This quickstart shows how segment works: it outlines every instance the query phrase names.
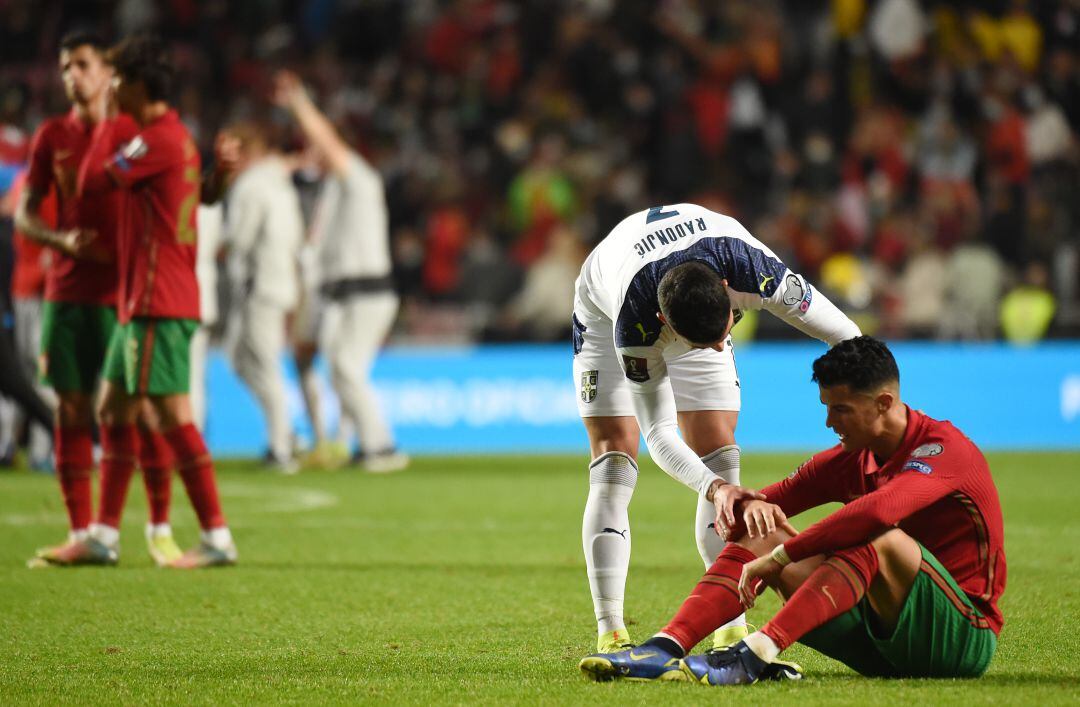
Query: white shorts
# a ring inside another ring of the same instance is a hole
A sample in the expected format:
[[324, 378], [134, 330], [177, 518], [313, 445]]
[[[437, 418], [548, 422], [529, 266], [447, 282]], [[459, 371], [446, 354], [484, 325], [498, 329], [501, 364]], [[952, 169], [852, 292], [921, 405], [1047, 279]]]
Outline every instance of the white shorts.
[[[635, 416], [630, 389], [634, 384], [627, 380], [618, 360], [614, 344], [612, 323], [608, 318], [576, 312], [575, 317], [585, 326], [579, 352], [574, 356], [573, 372], [578, 410], [581, 417]], [[741, 393], [732, 347], [728, 344], [721, 353], [712, 349], [694, 349], [665, 360], [677, 411], [721, 410], [726, 411], [740, 411]], [[597, 379], [591, 381], [594, 370]]]

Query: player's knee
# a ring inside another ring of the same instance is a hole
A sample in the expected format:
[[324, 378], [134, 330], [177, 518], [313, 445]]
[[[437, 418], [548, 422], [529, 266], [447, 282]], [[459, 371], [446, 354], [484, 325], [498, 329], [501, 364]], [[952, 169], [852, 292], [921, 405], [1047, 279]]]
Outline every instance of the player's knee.
[[876, 552], [880, 562], [891, 564], [898, 562], [904, 564], [918, 564], [921, 560], [921, 551], [917, 542], [901, 530], [894, 528], [880, 535], [870, 543]]
[[638, 468], [634, 459], [624, 452], [612, 451], [600, 455], [590, 463], [590, 485], [602, 485], [615, 484], [635, 488], [638, 474]]

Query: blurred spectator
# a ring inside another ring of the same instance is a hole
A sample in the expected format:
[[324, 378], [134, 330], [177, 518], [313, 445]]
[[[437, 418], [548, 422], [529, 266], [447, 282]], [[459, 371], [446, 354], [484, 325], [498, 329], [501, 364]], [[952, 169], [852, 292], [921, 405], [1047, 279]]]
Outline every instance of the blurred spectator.
[[1042, 263], [1033, 262], [1025, 269], [1023, 282], [1008, 293], [1001, 302], [1001, 325], [1005, 339], [1011, 343], [1025, 345], [1041, 340], [1046, 334], [1052, 321], [1056, 305], [1054, 296], [1047, 288], [1048, 276], [1047, 269]]

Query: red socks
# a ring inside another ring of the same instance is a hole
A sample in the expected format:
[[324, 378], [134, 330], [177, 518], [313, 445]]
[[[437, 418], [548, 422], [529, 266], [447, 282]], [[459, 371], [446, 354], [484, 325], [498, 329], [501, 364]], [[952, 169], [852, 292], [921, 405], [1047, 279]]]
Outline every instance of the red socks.
[[776, 615], [762, 628], [762, 632], [771, 638], [780, 649], [784, 650], [811, 630], [848, 611], [861, 600], [878, 569], [878, 559], [876, 551], [871, 544], [834, 553], [808, 577]]
[[97, 523], [114, 528], [119, 528], [128, 487], [135, 468], [139, 442], [135, 425], [101, 426], [102, 457], [100, 486], [101, 492], [100, 507], [98, 513]]
[[140, 442], [139, 465], [143, 471], [144, 483], [148, 500], [150, 523], [155, 525], [168, 524], [171, 496], [171, 470], [173, 466], [173, 455], [169, 443], [161, 432], [139, 427]]
[[672, 637], [688, 652], [715, 629], [743, 613], [744, 609], [740, 601], [738, 586], [744, 564], [757, 558], [754, 553], [734, 543], [728, 543], [669, 624], [661, 632]]
[[58, 425], [55, 429], [55, 447], [54, 451], [57, 474], [68, 515], [71, 530], [75, 531], [86, 530], [89, 526], [93, 516], [92, 505], [93, 444], [90, 427], [62, 427]]
[[201, 434], [193, 424], [179, 426], [165, 432], [165, 436], [175, 456], [179, 472], [203, 530], [208, 530], [226, 525], [219, 501], [212, 461]]

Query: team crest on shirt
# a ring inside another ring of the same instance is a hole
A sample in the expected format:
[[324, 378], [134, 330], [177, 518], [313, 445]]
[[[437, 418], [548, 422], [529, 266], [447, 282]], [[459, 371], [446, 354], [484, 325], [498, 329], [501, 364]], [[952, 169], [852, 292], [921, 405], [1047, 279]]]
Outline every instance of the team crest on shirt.
[[939, 443], [929, 443], [917, 447], [911, 454], [912, 458], [934, 457], [940, 455], [943, 451], [943, 445]]
[[121, 155], [128, 160], [132, 160], [139, 159], [147, 153], [148, 147], [141, 136], [137, 136], [126, 144], [122, 149]]
[[632, 357], [627, 355], [623, 355], [623, 359], [625, 374], [628, 379], [635, 382], [640, 383], [647, 382], [650, 378], [647, 366], [647, 359], [638, 357]]
[[582, 401], [587, 404], [593, 402], [596, 398], [598, 387], [598, 370], [591, 370], [589, 371], [584, 371], [581, 376], [580, 387], [580, 397]]

